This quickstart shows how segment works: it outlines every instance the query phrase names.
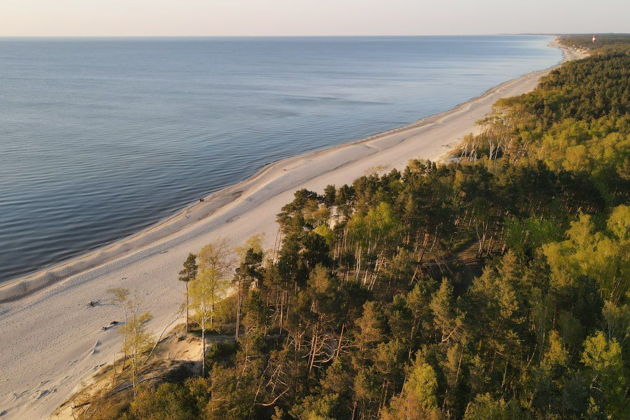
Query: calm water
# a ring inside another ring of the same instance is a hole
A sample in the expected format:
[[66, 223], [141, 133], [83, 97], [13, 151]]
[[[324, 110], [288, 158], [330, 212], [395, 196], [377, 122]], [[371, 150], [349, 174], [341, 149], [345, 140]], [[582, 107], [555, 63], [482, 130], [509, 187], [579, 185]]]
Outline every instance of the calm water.
[[510, 78], [557, 63], [561, 57], [559, 50], [548, 48], [549, 37], [492, 36], [488, 37], [332, 38], [250, 38], [86, 40], [0, 39], [0, 282], [66, 259], [138, 231], [208, 193], [248, 177], [266, 163], [295, 154], [364, 137], [448, 109]]

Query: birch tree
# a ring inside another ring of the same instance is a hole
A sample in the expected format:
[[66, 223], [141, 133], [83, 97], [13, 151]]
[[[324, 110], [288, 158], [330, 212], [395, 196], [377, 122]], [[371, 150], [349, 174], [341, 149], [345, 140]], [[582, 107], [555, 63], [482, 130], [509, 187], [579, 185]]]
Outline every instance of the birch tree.
[[211, 268], [207, 268], [199, 272], [197, 279], [191, 282], [190, 293], [191, 302], [191, 307], [194, 311], [194, 318], [201, 328], [202, 340], [202, 376], [205, 375], [205, 360], [206, 348], [205, 333], [207, 328], [213, 329], [214, 325], [214, 318], [216, 310], [216, 305], [227, 289], [228, 283], [222, 278], [217, 270]]
[[154, 343], [154, 339], [152, 335], [146, 331], [146, 325], [152, 319], [152, 315], [148, 312], [140, 312], [135, 304], [131, 311], [127, 322], [121, 326], [120, 330], [123, 340], [122, 351], [129, 359], [131, 366], [131, 371], [132, 385], [135, 395], [138, 375], [140, 369], [145, 360], [142, 360], [143, 355], [151, 349]]

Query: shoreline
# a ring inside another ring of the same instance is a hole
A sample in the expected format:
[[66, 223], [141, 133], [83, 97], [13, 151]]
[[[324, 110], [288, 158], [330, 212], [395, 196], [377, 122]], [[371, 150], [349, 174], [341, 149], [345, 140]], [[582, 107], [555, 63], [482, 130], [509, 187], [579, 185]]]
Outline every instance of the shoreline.
[[[2, 326], [3, 344], [0, 354], [0, 368], [5, 374], [0, 379], [0, 407], [6, 410], [6, 418], [40, 418], [48, 416], [75, 391], [82, 388], [82, 381], [116, 358], [120, 339], [116, 330], [101, 331], [101, 326], [121, 317], [118, 308], [105, 304], [92, 308], [85, 304], [92, 300], [107, 301], [109, 288], [125, 287], [138, 292], [145, 308], [155, 316], [148, 329], [157, 334], [180, 317], [179, 305], [182, 300], [183, 286], [177, 279], [177, 273], [187, 254], [218, 238], [228, 238], [234, 245], [257, 233], [265, 233], [265, 245], [273, 243], [277, 229], [275, 217], [281, 206], [290, 201], [296, 189], [305, 188], [320, 191], [328, 184], [342, 185], [368, 173], [381, 172], [404, 167], [411, 158], [440, 160], [466, 135], [475, 130], [477, 121], [488, 113], [497, 99], [522, 94], [534, 88], [542, 76], [568, 60], [581, 57], [567, 49], [562, 62], [549, 68], [529, 73], [491, 88], [483, 94], [449, 110], [392, 130], [359, 140], [291, 157], [266, 165], [250, 178], [211, 194], [202, 202], [192, 203], [184, 209], [148, 228], [105, 247], [0, 287], [0, 322]], [[20, 284], [30, 280], [30, 286], [42, 286], [36, 291]], [[21, 286], [23, 294], [8, 300], [11, 292], [20, 292]]]
[[[442, 112], [425, 117], [408, 124], [355, 140], [303, 153], [266, 164], [249, 177], [239, 182], [222, 188], [203, 197], [197, 201], [190, 203], [173, 214], [137, 232], [82, 254], [38, 270], [30, 274], [13, 279], [0, 285], [0, 304], [12, 302], [19, 300], [67, 278], [108, 263], [151, 245], [144, 239], [151, 234], [154, 242], [176, 234], [180, 229], [211, 216], [217, 210], [230, 203], [229, 199], [238, 199], [247, 186], [254, 183], [276, 167], [285, 166], [296, 160], [314, 158], [325, 153], [332, 153], [346, 148], [430, 125], [441, 118], [458, 112], [474, 101], [479, 100], [508, 85], [526, 76], [548, 70], [544, 69], [528, 73], [490, 88], [481, 94]], [[189, 220], [191, 212], [201, 212], [196, 221], [181, 223], [183, 218]], [[133, 250], [129, 250], [137, 242], [143, 242]]]
[[[211, 216], [217, 211], [239, 197], [247, 188], [275, 168], [290, 165], [293, 161], [318, 157], [322, 154], [331, 153], [347, 148], [431, 125], [442, 118], [461, 112], [468, 106], [521, 79], [538, 73], [547, 72], [567, 61], [583, 56], [584, 52], [559, 45], [557, 37], [548, 45], [562, 50], [563, 58], [561, 62], [547, 69], [530, 72], [490, 88], [481, 94], [442, 112], [425, 117], [408, 124], [352, 141], [307, 152], [266, 164], [248, 178], [235, 184], [229, 185], [205, 196], [201, 200], [190, 203], [173, 214], [131, 235], [118, 239], [111, 243], [20, 277], [8, 281], [0, 286], [0, 304], [12, 302], [21, 299], [73, 276], [98, 267], [150, 246], [154, 242], [166, 239], [188, 226]], [[439, 156], [437, 160], [441, 160], [444, 156]]]

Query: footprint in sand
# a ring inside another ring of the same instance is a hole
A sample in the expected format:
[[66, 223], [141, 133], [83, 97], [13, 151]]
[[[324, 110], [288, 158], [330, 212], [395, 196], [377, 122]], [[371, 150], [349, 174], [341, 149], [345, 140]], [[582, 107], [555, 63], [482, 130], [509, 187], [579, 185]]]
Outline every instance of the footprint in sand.
[[45, 389], [37, 392], [35, 395], [34, 399], [37, 400], [38, 400], [52, 393], [54, 393], [57, 391], [56, 387], [52, 387], [54, 388]]
[[19, 394], [14, 392], [12, 395], [13, 399], [13, 401], [15, 401], [19, 399], [23, 396], [29, 391], [27, 390], [20, 392]]
[[90, 356], [95, 354], [99, 353], [99, 350], [96, 348], [100, 345], [100, 341], [98, 340], [96, 340], [96, 341], [90, 350], [89, 353]]

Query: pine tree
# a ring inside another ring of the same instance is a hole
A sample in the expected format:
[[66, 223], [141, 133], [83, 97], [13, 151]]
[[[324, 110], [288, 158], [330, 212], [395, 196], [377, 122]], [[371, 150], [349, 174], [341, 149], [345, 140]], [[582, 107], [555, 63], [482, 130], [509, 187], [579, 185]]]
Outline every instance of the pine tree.
[[186, 286], [186, 301], [185, 305], [186, 313], [186, 332], [190, 331], [189, 330], [189, 282], [193, 280], [197, 277], [198, 270], [198, 266], [196, 261], [196, 257], [194, 254], [190, 253], [187, 258], [183, 265], [183, 269], [179, 273], [179, 280], [184, 282]]
[[434, 295], [429, 306], [434, 314], [434, 323], [436, 328], [441, 334], [441, 342], [447, 342], [458, 337], [462, 324], [462, 318], [456, 308], [453, 295], [453, 288], [448, 279], [444, 278], [438, 290]]

